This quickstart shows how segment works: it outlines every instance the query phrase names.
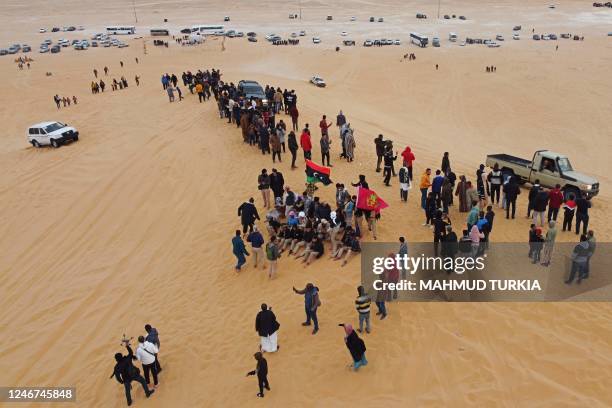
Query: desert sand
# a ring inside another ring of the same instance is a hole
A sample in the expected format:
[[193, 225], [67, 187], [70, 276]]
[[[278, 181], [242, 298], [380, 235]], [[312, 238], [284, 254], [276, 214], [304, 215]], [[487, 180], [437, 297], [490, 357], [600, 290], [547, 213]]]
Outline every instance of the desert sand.
[[[374, 137], [381, 132], [401, 150], [408, 143], [416, 153], [415, 177], [427, 167], [438, 167], [444, 150], [449, 150], [454, 171], [471, 177], [490, 152], [530, 157], [535, 149], [548, 148], [568, 154], [575, 168], [599, 179], [602, 193], [592, 201], [591, 224], [600, 243], [611, 240], [611, 177], [612, 40], [605, 36], [612, 23], [612, 10], [593, 9], [587, 2], [563, 2], [550, 11], [545, 3], [518, 1], [488, 5], [466, 0], [442, 7], [441, 13], [469, 16], [465, 24], [435, 20], [437, 6], [395, 1], [302, 1], [303, 21], [287, 20], [298, 5], [268, 0], [259, 4], [185, 1], [136, 2], [139, 34], [169, 18], [172, 29], [199, 23], [217, 23], [230, 14], [233, 28], [258, 32], [261, 41], [252, 45], [244, 39], [222, 40], [212, 38], [199, 47], [153, 47], [151, 38], [129, 40], [129, 49], [64, 50], [58, 55], [33, 54], [32, 69], [19, 71], [11, 56], [0, 57], [2, 107], [0, 141], [0, 386], [76, 386], [79, 407], [124, 407], [123, 387], [109, 379], [122, 333], [138, 336], [147, 322], [160, 330], [162, 372], [157, 393], [146, 402], [140, 388], [133, 393], [136, 407], [256, 406], [344, 406], [355, 404], [398, 406], [612, 406], [612, 322], [608, 303], [391, 303], [386, 321], [373, 320], [373, 333], [365, 336], [370, 364], [357, 374], [346, 369], [350, 360], [338, 322], [357, 323], [353, 303], [361, 271], [357, 258], [344, 268], [323, 258], [305, 269], [292, 260], [280, 259], [278, 277], [270, 282], [264, 272], [248, 267], [235, 274], [230, 240], [239, 224], [236, 208], [252, 195], [263, 213], [255, 179], [261, 168], [272, 168], [271, 158], [246, 145], [236, 128], [219, 119], [213, 102], [201, 103], [184, 89], [186, 100], [170, 104], [160, 84], [160, 74], [219, 67], [226, 82], [250, 79], [298, 92], [301, 123], [317, 124], [322, 114], [334, 117], [341, 108], [356, 131], [356, 161], [350, 164], [338, 160], [338, 129], [331, 130], [333, 182], [355, 182], [359, 173], [367, 174], [371, 186], [390, 204], [378, 225], [379, 241], [395, 242], [400, 234], [414, 242], [431, 240], [431, 231], [422, 227], [418, 190], [412, 190], [408, 205], [400, 204], [397, 180], [387, 189], [375, 169]], [[130, 2], [9, 1], [0, 10], [4, 27], [0, 35], [3, 46], [26, 41], [36, 50], [42, 38], [83, 38], [110, 24], [134, 24]], [[271, 305], [281, 324], [279, 353], [267, 356], [272, 390], [263, 401], [256, 398], [256, 381], [243, 375], [253, 367], [259, 340], [253, 322], [262, 301]], [[57, 149], [35, 149], [26, 144], [25, 129], [42, 120], [60, 120], [80, 129], [80, 141]], [[525, 242], [530, 221], [525, 218], [527, 190], [522, 191], [515, 221], [506, 221], [498, 209], [492, 241]], [[315, 337], [302, 327], [304, 301], [290, 290], [314, 281], [321, 290], [320, 331]], [[127, 76], [129, 89], [91, 95], [92, 68], [110, 67], [109, 78]], [[486, 37], [501, 33], [507, 38], [501, 49], [448, 44], [447, 32]], [[359, 44], [366, 38], [402, 38], [403, 45], [369, 49], [360, 46], [334, 51], [345, 28]], [[304, 28], [310, 34], [299, 47], [275, 47], [262, 40], [267, 32], [288, 33]], [[536, 42], [529, 40], [532, 26], [538, 31], [581, 33], [586, 41]], [[444, 47], [420, 49], [408, 44], [407, 32], [439, 33]], [[289, 154], [275, 166], [296, 191], [304, 186], [303, 170], [290, 170]], [[86, 25], [86, 32], [37, 34], [40, 27]], [[77, 95], [79, 104], [56, 110], [52, 95]], [[320, 90], [307, 82], [316, 73], [327, 79], [328, 87]], [[523, 24], [523, 40], [512, 42], [509, 38], [513, 24]], [[373, 28], [365, 20], [369, 15], [384, 16], [386, 22]], [[323, 200], [334, 202], [332, 186], [318, 189]], [[402, 54], [416, 52], [416, 62], [401, 62]], [[428, 22], [416, 22], [416, 11], [429, 13]], [[452, 209], [450, 218], [461, 223], [465, 216]], [[324, 42], [314, 47], [309, 36], [319, 34]], [[575, 242], [575, 234], [559, 234], [559, 240]], [[485, 65], [497, 65], [496, 74], [485, 74]], [[132, 82], [135, 75], [141, 76], [140, 88]], [[334, 14], [334, 22], [323, 21], [326, 14]], [[319, 159], [317, 142], [312, 157]], [[353, 14], [359, 22], [347, 23]]]

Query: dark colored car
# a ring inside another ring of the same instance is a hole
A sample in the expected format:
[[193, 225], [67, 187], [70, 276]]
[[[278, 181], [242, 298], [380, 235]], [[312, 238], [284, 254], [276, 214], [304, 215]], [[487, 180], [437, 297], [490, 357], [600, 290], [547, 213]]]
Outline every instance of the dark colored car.
[[60, 30], [60, 28], [58, 27], [53, 27], [51, 31], [54, 32], [59, 32]]
[[185, 28], [179, 31], [183, 34], [190, 34], [192, 32], [191, 29], [187, 28]]
[[256, 42], [258, 41], [256, 37], [250, 36], [248, 38], [249, 43], [250, 42]]
[[241, 80], [238, 84], [238, 88], [244, 95], [246, 99], [256, 98], [260, 99], [264, 105], [267, 105], [268, 103], [264, 90], [258, 82], [250, 80]]

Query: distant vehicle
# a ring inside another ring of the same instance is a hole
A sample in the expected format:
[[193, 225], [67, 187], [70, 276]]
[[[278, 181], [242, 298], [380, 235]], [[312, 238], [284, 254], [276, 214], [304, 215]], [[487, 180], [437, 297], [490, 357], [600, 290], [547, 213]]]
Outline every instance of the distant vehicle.
[[378, 20], [378, 22], [384, 22], [384, 18], [383, 17], [379, 17]]
[[27, 131], [27, 137], [28, 143], [32, 144], [35, 147], [39, 147], [47, 145], [57, 148], [68, 141], [77, 141], [79, 137], [79, 132], [74, 128], [60, 122], [43, 122], [30, 126]]
[[562, 38], [567, 39], [571, 38], [571, 35], [568, 33], [564, 33], [560, 35], [561, 37]]
[[373, 44], [374, 43], [370, 40], [365, 40], [363, 44], [364, 47], [371, 47]]
[[225, 22], [229, 22], [230, 21], [230, 17], [229, 16], [225, 16], [224, 19]]
[[272, 41], [272, 39], [278, 37], [276, 34], [272, 33], [267, 35], [266, 34], [265, 39], [268, 41]]
[[81, 25], [77, 27], [78, 32], [79, 31], [83, 31], [84, 30], [84, 26]]
[[449, 41], [452, 42], [456, 42], [457, 40], [457, 34], [453, 32], [450, 32], [449, 35]]
[[513, 27], [513, 31], [519, 31], [523, 28], [522, 27], [521, 25], [518, 25]]
[[460, 46], [466, 46], [466, 41], [462, 41], [460, 44]]
[[499, 41], [504, 41], [504, 39], [503, 35], [499, 34], [497, 35], [496, 36], [496, 40]]
[[460, 18], [458, 19], [462, 20], [466, 20], [466, 17], [462, 15], [458, 17]]
[[411, 42], [419, 46], [420, 47], [424, 48], [427, 46], [428, 42], [428, 37], [420, 34], [419, 33], [411, 32], [410, 35]]
[[369, 20], [369, 22], [375, 22], [375, 17], [370, 17]]
[[401, 45], [401, 43], [400, 39], [395, 39], [393, 43], [395, 44], [393, 45]]
[[557, 40], [558, 38], [556, 34], [549, 34], [550, 41], [551, 40]]
[[353, 46], [355, 45], [355, 41], [353, 40], [344, 40], [343, 43], [345, 46]]
[[[608, 36], [612, 36], [612, 32], [608, 32], [607, 36], [608, 34]], [[569, 38], [568, 36], [567, 38]]]
[[[102, 43], [103, 47], [111, 47], [111, 43], [109, 42], [106, 42]], [[160, 41], [162, 41], [161, 39]]]
[[306, 31], [304, 30], [302, 30], [299, 32], [299, 36], [306, 36]]
[[76, 27], [72, 26], [70, 26], [66, 28], [66, 31], [72, 32], [70, 31], [76, 31]]
[[238, 88], [240, 92], [242, 92], [247, 100], [252, 98], [256, 98], [261, 100], [263, 105], [268, 106], [268, 101], [265, 94], [264, 90], [258, 82], [250, 80], [241, 80], [238, 84]]
[[313, 36], [312, 41], [314, 44], [318, 44], [321, 43], [321, 39], [318, 37], [314, 37]]
[[534, 154], [531, 160], [521, 158], [505, 154], [498, 154], [488, 155], [486, 159], [486, 165], [492, 167], [497, 163], [503, 174], [511, 175], [517, 178], [520, 183], [532, 183], [537, 179], [543, 187], [552, 188], [559, 183], [563, 192], [566, 197], [571, 193], [578, 197], [582, 196], [589, 197], [595, 197], [599, 192], [599, 181], [592, 177], [575, 171], [574, 170], [567, 156], [547, 150], [538, 150]]
[[295, 15], [293, 14], [289, 14], [289, 19], [295, 19]]
[[236, 33], [235, 30], [229, 30], [225, 32], [225, 35], [230, 38], [234, 38]]
[[342, 36], [346, 36], [349, 34], [345, 31], [343, 31], [339, 34]]
[[254, 32], [248, 32], [247, 35], [247, 37], [255, 37], [258, 35]]
[[333, 18], [331, 15], [328, 15], [326, 19], [326, 20], [330, 21], [334, 19]]
[[15, 54], [21, 49], [14, 46], [12, 46], [8, 48], [8, 53], [11, 54]]
[[351, 21], [356, 21], [356, 17], [354, 16], [352, 16], [350, 20]]
[[432, 46], [435, 47], [440, 47], [440, 39], [437, 37], [433, 37], [432, 40]]
[[27, 53], [27, 52], [31, 52], [31, 47], [29, 45], [25, 45], [25, 43], [22, 48], [22, 52]]
[[513, 33], [512, 39], [515, 40], [520, 40], [520, 35], [515, 33], [514, 35]]
[[256, 42], [258, 41], [256, 37], [250, 36], [248, 38], [249, 43], [250, 42]]
[[293, 38], [297, 38], [298, 36], [298, 34], [294, 32], [289, 35]]
[[50, 39], [45, 39], [43, 42], [43, 44], [50, 45], [52, 42], [52, 40]]
[[491, 42], [487, 43], [487, 47], [492, 48], [497, 48], [501, 46], [501, 45], [497, 43], [494, 41], [489, 41]]
[[313, 76], [310, 80], [311, 83], [318, 87], [326, 87], [326, 83], [325, 82], [321, 77], [317, 76]]
[[444, 19], [450, 19], [450, 16], [448, 15], [444, 15]]
[[45, 53], [49, 52], [49, 48], [47, 47], [42, 47], [39, 49], [39, 53]]
[[180, 32], [180, 33], [185, 34], [189, 34], [193, 31], [192, 30], [188, 28], [183, 28], [185, 29], [181, 29]]
[[550, 9], [554, 9], [557, 7], [553, 4], [552, 4], [548, 6]]
[[51, 47], [50, 52], [53, 53], [59, 53], [61, 51], [61, 47], [58, 45], [53, 45], [55, 46]]
[[6, 55], [8, 54], [8, 50], [6, 49], [0, 49], [0, 56]]
[[544, 35], [540, 38], [543, 40], [550, 40], [550, 36], [548, 35]]
[[51, 31], [52, 32], [59, 32], [60, 30], [60, 28], [58, 27], [53, 27]]
[[417, 13], [416, 16], [417, 19], [425, 19], [427, 18], [426, 14], [422, 13]]
[[110, 26], [106, 27], [106, 33], [110, 35], [127, 35], [134, 34], [135, 32], [135, 26]]
[[533, 38], [533, 40], [539, 41], [541, 39], [540, 36], [541, 35], [535, 34], [534, 34], [532, 38]]
[[98, 47], [98, 42], [94, 40], [91, 45], [93, 47]]
[[150, 35], [153, 36], [169, 36], [170, 34], [170, 33], [168, 29], [151, 29], [150, 31]]
[[44, 28], [40, 28], [39, 31], [39, 33], [46, 33], [47, 31], [48, 30]]
[[125, 43], [120, 43], [119, 45], [118, 43], [118, 48], [125, 48], [129, 46], [129, 44]]
[[244, 37], [244, 32], [238, 31], [240, 32], [236, 32], [236, 37], [240, 37], [240, 38]]

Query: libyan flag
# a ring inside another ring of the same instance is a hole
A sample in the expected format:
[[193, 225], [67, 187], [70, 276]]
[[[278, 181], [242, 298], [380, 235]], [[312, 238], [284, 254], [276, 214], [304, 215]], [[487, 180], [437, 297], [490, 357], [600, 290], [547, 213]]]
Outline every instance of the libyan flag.
[[360, 187], [358, 189], [356, 206], [358, 209], [379, 211], [384, 208], [388, 207], [388, 204], [378, 196], [375, 191]]
[[330, 177], [331, 168], [318, 165], [312, 161], [307, 159], [306, 162], [306, 168], [305, 172], [306, 174], [307, 182], [312, 183], [321, 182], [325, 185], [328, 185], [332, 183]]

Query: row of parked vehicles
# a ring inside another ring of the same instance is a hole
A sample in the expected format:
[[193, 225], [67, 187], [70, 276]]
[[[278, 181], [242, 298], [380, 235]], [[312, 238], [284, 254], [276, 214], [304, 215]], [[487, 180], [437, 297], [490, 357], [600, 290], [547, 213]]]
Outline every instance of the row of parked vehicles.
[[21, 45], [22, 44], [14, 44], [9, 47], [5, 49], [0, 49], [0, 56], [4, 55], [15, 54], [16, 54], [21, 51], [21, 52], [26, 53], [31, 52], [31, 48], [29, 45], [25, 44]]
[[364, 47], [378, 46], [393, 45], [401, 45], [401, 41], [398, 39], [392, 40], [394, 39], [386, 39], [382, 38], [384, 39], [374, 40], [366, 39], [363, 44]]
[[[65, 26], [60, 29], [60, 27], [52, 27], [50, 31], [53, 32], [58, 32], [62, 31], [67, 32], [76, 31], [80, 31], [85, 30], [83, 26]], [[46, 33], [48, 29], [44, 28], [40, 28], [38, 33]]]

